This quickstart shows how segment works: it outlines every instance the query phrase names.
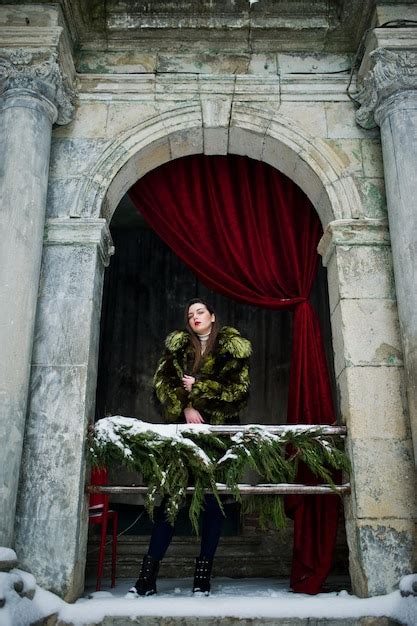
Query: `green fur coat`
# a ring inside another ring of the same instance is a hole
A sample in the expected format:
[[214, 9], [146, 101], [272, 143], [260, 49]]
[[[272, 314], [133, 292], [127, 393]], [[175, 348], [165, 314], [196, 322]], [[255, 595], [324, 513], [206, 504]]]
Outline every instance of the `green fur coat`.
[[182, 387], [182, 378], [185, 373], [190, 374], [194, 360], [194, 350], [189, 333], [185, 331], [176, 331], [168, 335], [165, 344], [166, 352], [159, 362], [153, 380], [154, 394], [167, 422], [184, 422], [184, 408], [190, 404], [199, 411], [207, 423], [218, 424], [238, 421], [239, 411], [246, 405], [249, 389], [249, 359], [251, 352], [251, 343], [242, 337], [236, 329], [229, 327], [222, 327], [219, 332], [216, 343], [211, 353], [203, 357], [198, 371], [195, 375], [196, 380], [190, 393]]

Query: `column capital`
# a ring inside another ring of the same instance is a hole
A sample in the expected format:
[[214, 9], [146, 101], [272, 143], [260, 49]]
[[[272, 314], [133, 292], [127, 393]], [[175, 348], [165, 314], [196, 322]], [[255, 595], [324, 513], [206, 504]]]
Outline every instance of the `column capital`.
[[92, 245], [97, 247], [100, 259], [105, 267], [109, 266], [110, 259], [115, 250], [109, 229], [106, 220], [102, 218], [51, 218], [46, 221], [44, 237], [44, 245], [51, 245], [80, 246]]
[[14, 93], [18, 96], [24, 95], [46, 99], [56, 108], [56, 113], [52, 121], [61, 124], [69, 123], [73, 118], [75, 106], [76, 92], [62, 72], [58, 62], [58, 55], [55, 51], [31, 50], [23, 48], [0, 48], [0, 94], [7, 96], [9, 103]]
[[346, 219], [336, 220], [328, 224], [320, 241], [317, 249], [322, 258], [323, 265], [327, 266], [331, 258], [335, 248], [338, 246], [346, 247], [357, 246], [376, 246], [378, 247], [390, 245], [390, 238], [387, 219], [369, 219]]
[[369, 129], [381, 124], [386, 115], [390, 112], [395, 101], [409, 104], [412, 99], [415, 103], [414, 108], [417, 108], [417, 50], [413, 49], [395, 51], [379, 47], [371, 52], [369, 56], [373, 67], [369, 70], [364, 78], [362, 88], [356, 97], [361, 106], [356, 113], [356, 121], [361, 127]]

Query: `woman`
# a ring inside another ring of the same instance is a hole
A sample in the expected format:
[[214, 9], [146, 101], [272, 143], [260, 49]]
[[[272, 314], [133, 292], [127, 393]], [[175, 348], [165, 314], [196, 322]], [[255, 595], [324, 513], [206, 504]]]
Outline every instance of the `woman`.
[[[185, 311], [185, 331], [175, 331], [168, 336], [165, 343], [166, 350], [157, 367], [153, 380], [155, 397], [162, 410], [165, 421], [174, 422], [221, 424], [239, 423], [239, 411], [246, 405], [249, 388], [249, 359], [251, 352], [250, 342], [242, 337], [236, 329], [228, 327], [220, 328], [213, 308], [201, 299], [193, 299], [187, 305]], [[205, 503], [202, 524], [200, 556], [196, 558], [193, 592], [209, 593], [212, 564], [222, 528], [223, 515], [213, 495], [205, 495]], [[129, 593], [136, 597], [156, 594], [156, 579], [160, 563], [172, 539], [174, 527], [166, 520], [164, 501], [156, 514], [148, 552], [144, 557], [139, 578]]]

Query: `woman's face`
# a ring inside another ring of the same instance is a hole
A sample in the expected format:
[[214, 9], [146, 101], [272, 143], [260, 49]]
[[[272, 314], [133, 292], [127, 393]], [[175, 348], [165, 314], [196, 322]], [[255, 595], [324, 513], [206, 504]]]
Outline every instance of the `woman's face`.
[[191, 328], [196, 334], [203, 335], [209, 333], [211, 330], [212, 324], [215, 320], [215, 315], [210, 313], [207, 308], [203, 303], [195, 303], [190, 306], [188, 310], [188, 322]]

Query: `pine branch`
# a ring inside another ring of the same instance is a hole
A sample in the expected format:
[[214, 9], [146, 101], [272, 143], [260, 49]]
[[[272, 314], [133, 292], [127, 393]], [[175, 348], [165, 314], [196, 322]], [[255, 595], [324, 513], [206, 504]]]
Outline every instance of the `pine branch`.
[[[169, 431], [165, 434], [138, 420], [114, 417], [100, 420], [89, 438], [88, 444], [91, 463], [95, 466], [112, 466], [121, 464], [142, 474], [143, 481], [149, 486], [144, 505], [152, 519], [157, 496], [166, 499], [166, 509], [168, 520], [173, 524], [185, 499], [187, 485], [192, 484], [194, 488], [189, 514], [193, 528], [197, 534], [199, 517], [204, 504], [204, 495], [206, 491], [212, 492], [223, 509], [215, 483], [225, 483], [231, 490], [233, 497], [238, 501], [242, 500], [238, 486], [248, 468], [253, 469], [264, 483], [290, 483], [295, 481], [299, 463], [304, 463], [311, 472], [329, 484], [334, 485], [332, 471], [339, 470], [349, 473], [350, 465], [341, 442], [322, 434], [320, 427], [313, 428], [306, 432], [288, 431], [282, 435], [271, 434], [261, 426], [250, 427], [230, 438], [196, 430]], [[242, 511], [259, 511], [261, 527], [271, 522], [280, 529], [285, 522], [282, 496], [263, 496], [257, 495], [244, 498]]]

